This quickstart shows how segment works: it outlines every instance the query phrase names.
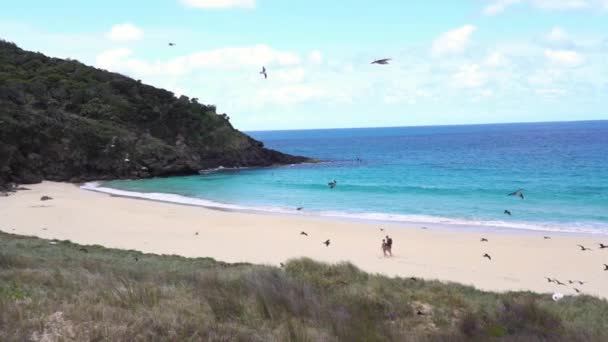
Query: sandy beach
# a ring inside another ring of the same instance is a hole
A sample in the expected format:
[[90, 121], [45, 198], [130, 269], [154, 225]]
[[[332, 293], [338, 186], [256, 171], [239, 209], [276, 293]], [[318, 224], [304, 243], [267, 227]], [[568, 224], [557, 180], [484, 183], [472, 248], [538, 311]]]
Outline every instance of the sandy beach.
[[[245, 262], [278, 265], [289, 258], [307, 257], [326, 262], [348, 261], [368, 272], [408, 277], [412, 276], [472, 285], [480, 289], [497, 291], [524, 290], [547, 293], [559, 292], [575, 296], [574, 286], [583, 293], [608, 298], [608, 271], [604, 271], [604, 263], [608, 264], [608, 249], [600, 250], [597, 243], [607, 243], [608, 237], [602, 236], [554, 234], [546, 232], [482, 232], [450, 230], [368, 222], [354, 222], [307, 216], [268, 215], [222, 211], [198, 207], [111, 196], [81, 189], [74, 184], [45, 182], [41, 184], [27, 186], [30, 190], [20, 191], [7, 197], [0, 197], [0, 230], [9, 233], [72, 241], [81, 244], [98, 244], [108, 247], [138, 250], [151, 253], [180, 255], [188, 257], [209, 257], [228, 262]], [[388, 234], [394, 239], [393, 258], [384, 258], [380, 247], [382, 238]], [[567, 284], [563, 286], [547, 282], [546, 277], [556, 278]], [[585, 281], [583, 285], [569, 285], [568, 280]], [[592, 251], [581, 251], [577, 244], [588, 246]], [[327, 239], [332, 240], [329, 248], [321, 243]], [[53, 200], [41, 201], [41, 196], [51, 196]], [[481, 257], [485, 253], [491, 254], [491, 261]], [[308, 237], [300, 235], [301, 230], [307, 232]], [[489, 242], [479, 242], [483, 235]], [[552, 239], [543, 239], [548, 234]]]

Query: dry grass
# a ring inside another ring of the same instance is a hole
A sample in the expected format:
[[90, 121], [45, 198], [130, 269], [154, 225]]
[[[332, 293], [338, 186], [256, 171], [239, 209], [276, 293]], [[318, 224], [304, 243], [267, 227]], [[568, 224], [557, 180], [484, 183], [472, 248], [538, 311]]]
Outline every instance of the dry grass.
[[87, 253], [80, 250], [81, 246], [63, 240], [52, 244], [45, 240], [0, 233], [0, 341], [472, 341], [608, 341], [608, 302], [586, 296], [568, 298], [556, 303], [546, 296], [523, 292], [501, 294], [481, 292], [466, 286], [413, 279], [391, 278], [364, 273], [350, 264], [328, 265], [304, 259], [288, 261], [284, 269], [246, 264], [226, 264], [206, 258], [191, 259], [174, 256], [145, 255], [138, 252], [109, 249], [98, 246], [86, 246]]

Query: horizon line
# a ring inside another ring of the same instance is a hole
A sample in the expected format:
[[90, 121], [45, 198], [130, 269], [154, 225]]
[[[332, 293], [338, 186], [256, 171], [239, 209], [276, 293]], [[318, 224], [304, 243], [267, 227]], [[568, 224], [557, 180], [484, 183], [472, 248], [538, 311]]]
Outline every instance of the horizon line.
[[244, 132], [260, 132], [283, 131], [295, 131], [318, 130], [338, 130], [361, 129], [375, 129], [398, 128], [432, 127], [442, 127], [465, 126], [477, 126], [500, 125], [527, 124], [556, 123], [573, 123], [596, 122], [608, 122], [608, 118], [606, 119], [596, 119], [578, 120], [534, 121], [512, 122], [467, 123], [457, 124], [440, 124], [434, 125], [430, 124], [414, 125], [401, 125], [389, 126], [345, 127], [312, 128], [290, 128], [268, 129], [241, 130]]

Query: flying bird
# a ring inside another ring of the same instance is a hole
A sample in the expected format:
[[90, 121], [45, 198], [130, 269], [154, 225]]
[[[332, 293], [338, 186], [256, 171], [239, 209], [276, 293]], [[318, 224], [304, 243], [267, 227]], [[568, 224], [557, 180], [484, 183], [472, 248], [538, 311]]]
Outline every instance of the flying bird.
[[524, 199], [523, 189], [518, 189], [518, 190], [508, 194], [508, 196], [517, 196], [521, 198], [522, 199]]
[[488, 239], [485, 238], [481, 238], [480, 241], [483, 242], [488, 242]]
[[580, 293], [581, 291], [579, 289], [575, 288], [572, 288], [577, 292], [575, 293]]
[[334, 180], [333, 181], [328, 183], [329, 188], [332, 189], [336, 187], [337, 186], [337, 182], [338, 181]]
[[605, 245], [601, 243], [599, 243], [600, 249], [603, 249], [608, 248], [608, 245]]
[[554, 281], [554, 280], [548, 277], [545, 277], [549, 283], [555, 282]]
[[330, 244], [330, 239], [328, 239], [322, 243], [325, 244], [327, 248]]
[[504, 214], [506, 214], [510, 216], [512, 215], [510, 211], [505, 209], [504, 212]]
[[306, 233], [307, 232], [301, 231], [300, 235], [307, 236], [309, 235]]
[[393, 59], [389, 58], [385, 58], [383, 59], [379, 59], [375, 60], [369, 64], [375, 64], [384, 65], [389, 64], [389, 62]]
[[587, 251], [592, 249], [588, 248], [587, 248], [582, 245], [578, 245], [576, 246], [580, 247], [581, 251]]
[[261, 72], [260, 70], [260, 74], [264, 75], [264, 78], [267, 79], [267, 73], [265, 68], [264, 65]]
[[282, 268], [285, 266], [284, 263], [281, 262], [280, 265], [281, 269]]
[[483, 256], [485, 258], [489, 258], [487, 259], [492, 260], [491, 256], [487, 253], [486, 252]]
[[172, 42], [169, 42], [168, 45], [171, 46], [175, 46], [176, 44]]
[[555, 279], [555, 283], [559, 285], [565, 286], [566, 284], [559, 281], [560, 280]]

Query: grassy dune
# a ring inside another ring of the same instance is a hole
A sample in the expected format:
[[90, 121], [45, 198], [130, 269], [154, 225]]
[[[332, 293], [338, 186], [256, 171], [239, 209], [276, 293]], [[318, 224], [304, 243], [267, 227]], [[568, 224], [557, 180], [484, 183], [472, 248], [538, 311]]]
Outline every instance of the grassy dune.
[[568, 297], [556, 304], [548, 296], [522, 292], [499, 294], [479, 291], [470, 287], [411, 278], [401, 279], [368, 274], [349, 264], [327, 265], [307, 259], [291, 260], [282, 268], [244, 264], [227, 264], [207, 258], [192, 259], [175, 256], [163, 256], [92, 246], [81, 246], [65, 241], [52, 241], [0, 233], [0, 341], [362, 341], [486, 341], [495, 339], [513, 341], [608, 341], [608, 302], [588, 296]]

